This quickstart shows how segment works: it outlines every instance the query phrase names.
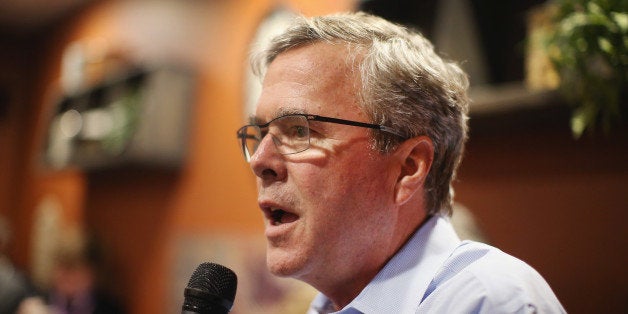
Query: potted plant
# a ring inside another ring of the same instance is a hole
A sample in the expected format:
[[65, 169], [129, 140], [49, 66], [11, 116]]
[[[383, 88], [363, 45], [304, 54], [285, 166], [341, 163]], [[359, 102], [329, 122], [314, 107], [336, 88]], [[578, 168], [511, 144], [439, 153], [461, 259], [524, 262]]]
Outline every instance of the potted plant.
[[579, 137], [586, 131], [592, 132], [600, 128], [606, 132], [623, 119], [622, 114], [625, 114], [628, 85], [628, 1], [622, 0], [555, 0], [549, 3], [553, 19], [553, 26], [547, 37], [546, 46], [547, 53], [560, 79], [560, 88], [568, 100], [575, 105], [571, 120], [571, 128], [574, 136]]

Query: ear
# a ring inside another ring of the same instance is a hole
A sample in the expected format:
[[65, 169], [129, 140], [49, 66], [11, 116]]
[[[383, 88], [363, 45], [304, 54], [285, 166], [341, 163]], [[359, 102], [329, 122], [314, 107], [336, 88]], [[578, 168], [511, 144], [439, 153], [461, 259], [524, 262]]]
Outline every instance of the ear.
[[405, 141], [400, 146], [396, 152], [401, 163], [400, 173], [395, 186], [395, 201], [399, 206], [407, 202], [419, 191], [421, 191], [426, 178], [432, 164], [434, 152], [434, 148], [432, 140], [426, 136], [418, 136]]

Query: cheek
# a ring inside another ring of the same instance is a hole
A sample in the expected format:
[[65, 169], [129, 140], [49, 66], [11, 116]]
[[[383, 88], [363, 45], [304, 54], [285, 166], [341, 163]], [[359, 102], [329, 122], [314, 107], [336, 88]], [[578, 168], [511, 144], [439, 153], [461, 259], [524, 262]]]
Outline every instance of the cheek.
[[313, 167], [306, 169], [301, 169], [300, 173], [296, 176], [292, 176], [296, 187], [299, 199], [307, 202], [311, 205], [329, 205], [336, 204], [349, 195], [355, 187], [354, 181], [357, 179], [345, 169], [336, 167], [330, 167], [328, 166], [323, 168]]
[[383, 206], [391, 194], [388, 180], [384, 176], [384, 170], [376, 168], [376, 164], [366, 162], [362, 160], [342, 166], [339, 162], [334, 168], [330, 164], [325, 168], [311, 168], [303, 172], [300, 177], [295, 178], [298, 191], [298, 199], [313, 213], [307, 213], [329, 221], [327, 223], [335, 224], [332, 220], [345, 219], [360, 219], [371, 210], [377, 210]]

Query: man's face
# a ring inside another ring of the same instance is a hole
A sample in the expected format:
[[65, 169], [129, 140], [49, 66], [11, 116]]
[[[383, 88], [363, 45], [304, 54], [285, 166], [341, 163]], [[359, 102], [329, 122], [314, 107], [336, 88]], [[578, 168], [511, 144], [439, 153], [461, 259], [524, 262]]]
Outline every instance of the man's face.
[[[370, 129], [327, 123], [310, 121], [311, 143], [308, 150], [296, 154], [284, 155], [279, 153], [270, 136], [265, 137], [251, 160], [251, 167], [257, 177], [259, 207], [264, 212], [267, 242], [267, 265], [275, 275], [295, 277], [316, 286], [322, 282], [351, 278], [367, 269], [379, 267], [385, 258], [377, 245], [385, 245], [397, 218], [395, 211], [389, 210], [392, 203], [395, 180], [399, 174], [393, 170], [392, 157], [373, 150]], [[349, 51], [345, 46], [318, 43], [283, 52], [270, 65], [264, 80], [262, 93], [257, 106], [256, 117], [259, 123], [264, 123], [287, 113], [307, 113], [365, 122], [371, 122], [358, 104], [359, 76], [349, 68], [347, 58]]]

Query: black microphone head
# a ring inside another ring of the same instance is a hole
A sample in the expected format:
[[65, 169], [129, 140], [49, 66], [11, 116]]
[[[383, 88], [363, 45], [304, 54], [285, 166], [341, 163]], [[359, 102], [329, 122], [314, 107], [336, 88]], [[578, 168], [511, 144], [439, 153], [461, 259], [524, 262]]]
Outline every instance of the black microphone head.
[[221, 265], [213, 263], [202, 263], [197, 268], [192, 275], [186, 288], [184, 293], [185, 299], [183, 306], [183, 313], [215, 314], [220, 313], [228, 313], [232, 307], [235, 297], [237, 285], [237, 275], [230, 269]]

